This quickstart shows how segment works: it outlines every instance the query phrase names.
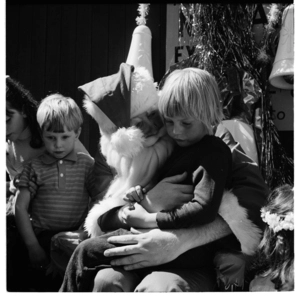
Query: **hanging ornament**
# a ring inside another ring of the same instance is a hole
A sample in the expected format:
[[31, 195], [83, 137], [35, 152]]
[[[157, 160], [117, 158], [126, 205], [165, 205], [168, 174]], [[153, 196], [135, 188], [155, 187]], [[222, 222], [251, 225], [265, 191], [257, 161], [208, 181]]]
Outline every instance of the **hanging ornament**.
[[294, 75], [294, 5], [289, 5], [283, 12], [282, 22], [282, 26], [280, 32], [280, 36], [275, 59], [272, 71], [269, 78], [271, 84], [276, 87], [282, 89], [293, 89], [294, 79], [293, 81]]
[[139, 6], [137, 10], [139, 11], [140, 15], [140, 16], [136, 18], [136, 21], [138, 25], [146, 25], [146, 16], [148, 15], [149, 11], [149, 5], [151, 4], [139, 4]]

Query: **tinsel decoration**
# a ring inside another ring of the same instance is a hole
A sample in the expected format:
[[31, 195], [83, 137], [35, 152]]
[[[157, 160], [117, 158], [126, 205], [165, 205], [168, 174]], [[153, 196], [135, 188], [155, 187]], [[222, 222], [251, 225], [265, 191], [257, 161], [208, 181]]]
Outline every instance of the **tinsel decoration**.
[[186, 25], [191, 33], [192, 39], [191, 41], [195, 47], [195, 52], [189, 58], [171, 66], [161, 81], [159, 87], [162, 87], [165, 79], [172, 71], [179, 68], [192, 67], [196, 67], [207, 70], [215, 76], [221, 91], [223, 108], [225, 119], [229, 119], [236, 118], [252, 126], [255, 134], [258, 154], [260, 154], [261, 140], [261, 131], [260, 127], [254, 125], [255, 111], [261, 97], [261, 90], [258, 83], [259, 77], [259, 73], [254, 62], [258, 54], [259, 50], [256, 46], [252, 34], [252, 29], [254, 16], [256, 9], [256, 5], [239, 5], [223, 4], [181, 4], [180, 13], [184, 14], [186, 21]]
[[256, 103], [261, 96], [261, 92], [258, 82], [259, 74], [253, 62], [258, 54], [258, 50], [252, 37], [252, 24], [256, 6], [246, 5], [212, 4], [193, 4], [185, 5], [181, 4], [180, 12], [184, 14], [186, 21], [186, 25], [190, 30], [195, 50], [194, 54], [187, 59], [173, 65], [162, 80], [160, 87], [162, 87], [164, 80], [169, 73], [175, 69], [189, 67], [196, 67], [207, 70], [214, 75], [217, 80], [222, 94], [224, 114], [226, 119], [237, 118], [252, 126]]
[[260, 68], [261, 83], [263, 91], [262, 110], [262, 128], [263, 136], [261, 164], [261, 170], [267, 183], [271, 189], [286, 183], [292, 185], [294, 184], [294, 160], [287, 156], [285, 149], [281, 145], [277, 129], [272, 119], [272, 109], [269, 76], [272, 70], [272, 66], [276, 55], [282, 20], [282, 16], [284, 9], [290, 4], [272, 4], [267, 16], [268, 20], [268, 24], [265, 28], [263, 44], [258, 57], [258, 63], [262, 65]]
[[137, 25], [146, 25], [146, 16], [148, 15], [149, 11], [149, 5], [151, 4], [139, 4], [139, 5], [138, 9], [137, 9], [140, 15], [140, 16], [136, 18]]
[[[195, 53], [188, 58], [176, 64], [172, 65], [160, 82], [159, 87], [161, 89], [167, 76], [174, 70], [189, 67], [196, 67], [207, 70], [215, 76], [221, 91], [224, 115], [226, 120], [236, 118], [252, 126], [254, 132], [258, 153], [260, 157], [260, 168], [266, 182], [271, 189], [285, 183], [291, 184], [293, 180], [293, 162], [286, 154], [280, 142], [276, 128], [272, 120], [268, 77], [271, 71], [272, 59], [267, 51], [270, 43], [265, 42], [263, 49], [258, 48], [255, 42], [252, 31], [254, 19], [258, 4], [197, 4], [181, 4], [179, 12], [184, 14], [187, 28], [191, 33], [191, 41], [195, 47]], [[278, 24], [281, 22], [272, 18], [272, 24]], [[270, 23], [266, 27], [274, 28]], [[273, 43], [276, 38], [273, 33]]]

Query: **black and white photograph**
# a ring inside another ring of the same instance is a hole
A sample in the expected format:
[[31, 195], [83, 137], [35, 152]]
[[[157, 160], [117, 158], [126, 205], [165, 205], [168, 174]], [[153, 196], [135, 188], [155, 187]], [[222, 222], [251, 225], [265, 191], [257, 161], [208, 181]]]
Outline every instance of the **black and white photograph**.
[[3, 5], [3, 90], [6, 94], [6, 125], [6, 184], [6, 220], [3, 224], [3, 274], [1, 288], [3, 293], [85, 293], [89, 292], [122, 293], [233, 293], [296, 292], [294, 264], [295, 237], [294, 232], [295, 149], [294, 82], [295, 25], [297, 21], [294, 2], [238, 2], [160, 3], [42, 2], [36, 3], [8, 0]]

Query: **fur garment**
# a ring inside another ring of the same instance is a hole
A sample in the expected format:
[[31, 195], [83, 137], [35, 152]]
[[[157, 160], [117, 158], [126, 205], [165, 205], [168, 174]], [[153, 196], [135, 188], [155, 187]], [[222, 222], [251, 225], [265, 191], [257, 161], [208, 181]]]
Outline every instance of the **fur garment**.
[[262, 230], [249, 218], [247, 209], [242, 206], [239, 202], [239, 199], [230, 191], [225, 191], [223, 195], [220, 207], [218, 212], [221, 217], [225, 220], [236, 237], [239, 241], [241, 245], [241, 249], [243, 253], [249, 255], [253, 255], [256, 251], [261, 239], [262, 235]]
[[[118, 206], [125, 205], [123, 198], [127, 190], [134, 186], [139, 185], [144, 187], [150, 183], [159, 169], [170, 155], [173, 149], [173, 141], [166, 133], [165, 128], [162, 128], [157, 135], [145, 139], [141, 130], [135, 127], [124, 128], [118, 128], [115, 132], [111, 133], [114, 129], [113, 125], [104, 126], [99, 124], [101, 134], [100, 145], [102, 154], [104, 155], [109, 166], [115, 168], [117, 174], [109, 187], [104, 199], [93, 206], [88, 215], [85, 222], [85, 229], [90, 237], [94, 237], [103, 234], [97, 222], [98, 218], [103, 214], [112, 208]], [[87, 98], [85, 98], [84, 106], [89, 114], [99, 123], [100, 119], [97, 118], [100, 109], [92, 102]]]
[[[160, 168], [171, 153], [173, 148], [173, 142], [165, 133], [164, 128], [160, 131], [158, 138], [152, 137], [145, 139], [139, 129], [133, 127], [117, 129], [115, 125], [108, 119], [103, 120], [106, 116], [87, 96], [84, 102], [84, 106], [87, 111], [98, 123], [101, 134], [101, 149], [104, 156], [106, 157], [108, 164], [116, 169], [117, 174], [110, 186], [104, 199], [94, 206], [90, 211], [85, 222], [85, 229], [92, 238], [103, 234], [97, 222], [99, 217], [111, 208], [126, 204], [122, 198], [125, 193], [130, 187], [138, 185], [145, 186], [150, 182], [158, 168]], [[219, 210], [220, 216], [225, 220], [240, 243], [242, 252], [248, 255], [253, 255], [255, 252], [261, 239], [262, 232], [257, 223], [257, 218], [253, 217], [253, 207], [249, 201], [248, 204], [243, 203], [243, 199], [248, 199], [248, 195], [236, 196], [231, 191], [226, 191], [223, 196]], [[255, 204], [260, 205], [264, 199], [258, 199], [261, 195], [252, 191], [258, 200]], [[238, 151], [233, 151], [233, 158], [238, 160], [241, 156]], [[244, 168], [247, 160], [235, 161]], [[243, 171], [241, 174], [247, 174]]]

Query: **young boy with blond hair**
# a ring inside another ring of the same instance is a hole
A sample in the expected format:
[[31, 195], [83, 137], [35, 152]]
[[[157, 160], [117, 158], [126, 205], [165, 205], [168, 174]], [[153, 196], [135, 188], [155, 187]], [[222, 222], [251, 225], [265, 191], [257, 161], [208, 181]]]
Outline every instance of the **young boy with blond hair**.
[[[89, 208], [90, 199], [95, 200], [97, 193], [92, 172], [94, 161], [92, 157], [76, 149], [76, 144], [80, 134], [83, 118], [80, 109], [73, 99], [57, 94], [53, 94], [42, 100], [37, 112], [37, 120], [40, 127], [46, 151], [41, 155], [30, 162], [25, 166], [20, 178], [16, 200], [15, 217], [18, 230], [27, 249], [31, 266], [38, 270], [44, 270], [49, 263], [50, 245], [52, 236], [61, 231], [77, 230], [83, 223]], [[36, 176], [37, 189], [36, 194], [33, 198], [26, 184], [32, 176]]]

